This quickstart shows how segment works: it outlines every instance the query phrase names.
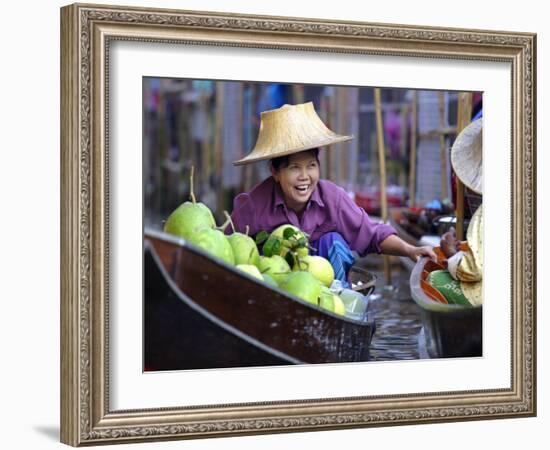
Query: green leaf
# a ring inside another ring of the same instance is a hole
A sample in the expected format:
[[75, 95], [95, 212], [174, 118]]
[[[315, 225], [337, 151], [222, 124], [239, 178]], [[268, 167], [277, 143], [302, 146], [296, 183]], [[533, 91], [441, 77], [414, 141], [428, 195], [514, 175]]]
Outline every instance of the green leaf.
[[307, 239], [303, 237], [298, 240], [298, 246], [303, 247], [307, 247], [308, 243]]
[[263, 252], [264, 256], [271, 257], [274, 253], [274, 247], [277, 241], [278, 240], [272, 239], [268, 239], [265, 243], [263, 247]]
[[261, 244], [268, 239], [269, 235], [270, 234], [266, 231], [260, 231], [256, 236], [255, 240], [257, 245]]
[[278, 254], [280, 254], [281, 246], [281, 241], [277, 238], [276, 237], [273, 241], [272, 253], [273, 255]]
[[285, 255], [285, 259], [286, 261], [289, 265], [292, 268], [294, 265], [295, 258], [292, 252], [289, 252]]
[[295, 235], [296, 233], [296, 232], [293, 228], [289, 227], [288, 227], [283, 230], [283, 238], [285, 239], [289, 239]]

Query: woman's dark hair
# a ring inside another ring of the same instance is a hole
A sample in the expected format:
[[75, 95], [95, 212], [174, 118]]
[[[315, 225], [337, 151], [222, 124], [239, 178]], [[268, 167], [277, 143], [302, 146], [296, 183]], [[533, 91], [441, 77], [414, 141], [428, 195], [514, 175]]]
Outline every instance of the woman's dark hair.
[[[285, 155], [287, 156], [283, 156], [271, 159], [269, 162], [271, 166], [275, 171], [279, 171], [279, 169], [287, 167], [289, 164], [290, 156], [293, 156], [291, 155]], [[314, 149], [304, 150], [304, 152], [311, 152], [315, 157], [315, 158], [319, 164], [319, 156], [318, 158], [319, 149], [317, 148], [312, 148]]]

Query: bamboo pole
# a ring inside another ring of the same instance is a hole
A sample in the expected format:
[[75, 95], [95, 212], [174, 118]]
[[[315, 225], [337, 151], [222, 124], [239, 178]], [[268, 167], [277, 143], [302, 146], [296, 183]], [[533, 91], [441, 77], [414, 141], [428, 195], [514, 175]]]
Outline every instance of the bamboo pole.
[[400, 116], [401, 122], [400, 145], [399, 154], [400, 158], [399, 165], [399, 186], [406, 186], [405, 156], [406, 158], [406, 145], [408, 117], [408, 109], [407, 105], [401, 105], [401, 111]]
[[[214, 129], [215, 133], [214, 140], [214, 166], [215, 176], [213, 177], [215, 186], [214, 185], [218, 198], [223, 198], [222, 185], [222, 171], [223, 159], [222, 155], [223, 147], [223, 118], [225, 87], [224, 82], [216, 82], [215, 103], [215, 125]], [[221, 213], [218, 201], [217, 214]]]
[[[380, 190], [381, 212], [382, 222], [387, 223], [388, 217], [388, 212], [386, 186], [386, 176], [385, 153], [383, 127], [381, 105], [381, 93], [380, 88], [374, 88], [374, 97], [376, 117], [377, 141], [380, 176]], [[391, 269], [389, 255], [383, 255], [385, 279], [387, 285], [391, 285]]]
[[418, 95], [417, 91], [413, 91], [412, 113], [411, 136], [410, 164], [409, 175], [409, 197], [410, 195], [409, 206], [411, 207], [415, 206], [416, 200], [416, 173], [417, 151], [417, 133], [418, 111]]
[[[440, 152], [440, 169], [441, 175], [440, 179], [441, 185], [441, 200], [449, 197], [447, 183], [448, 185], [447, 172], [447, 159], [446, 142], [446, 138], [445, 134], [441, 133], [439, 134]], [[439, 129], [443, 130], [445, 126], [445, 93], [439, 90], [438, 95], [438, 101], [439, 105], [438, 109], [439, 117]]]
[[[460, 93], [458, 99], [457, 126], [457, 135], [467, 126], [470, 121], [472, 109], [472, 93]], [[464, 185], [458, 177], [456, 177], [456, 191], [457, 195], [455, 208], [456, 214], [456, 235], [458, 240], [464, 240], [465, 236], [464, 223]]]
[[205, 117], [205, 129], [203, 134], [202, 151], [203, 154], [202, 159], [202, 167], [200, 168], [202, 175], [201, 180], [202, 184], [200, 193], [209, 189], [208, 182], [210, 178], [211, 169], [210, 153], [209, 130], [208, 111], [207, 107], [208, 101], [208, 92], [201, 88], [199, 98], [198, 107], [201, 115]]

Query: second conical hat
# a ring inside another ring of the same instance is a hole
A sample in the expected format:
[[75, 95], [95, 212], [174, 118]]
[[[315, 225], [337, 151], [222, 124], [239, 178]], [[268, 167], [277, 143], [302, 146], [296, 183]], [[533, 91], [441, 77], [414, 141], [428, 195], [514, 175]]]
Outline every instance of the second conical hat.
[[463, 184], [478, 194], [482, 194], [483, 190], [482, 126], [483, 124], [483, 119], [479, 119], [472, 122], [460, 132], [453, 144], [451, 151], [451, 160], [453, 169]]

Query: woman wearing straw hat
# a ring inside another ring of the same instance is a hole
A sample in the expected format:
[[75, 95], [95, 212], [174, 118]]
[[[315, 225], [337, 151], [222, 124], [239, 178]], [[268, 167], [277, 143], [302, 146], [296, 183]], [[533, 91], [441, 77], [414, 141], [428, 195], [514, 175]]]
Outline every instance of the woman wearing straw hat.
[[[451, 291], [446, 292], [444, 287], [439, 289], [446, 298], [457, 296], [455, 300], [463, 299], [472, 306], [478, 306], [482, 304], [482, 287], [483, 253], [482, 237], [483, 229], [483, 215], [482, 206], [479, 206], [473, 215], [467, 230], [467, 249], [460, 251], [461, 243], [456, 238], [454, 228], [443, 235], [440, 244], [441, 249], [447, 258], [448, 270], [441, 274], [442, 279], [433, 283], [434, 287], [445, 286], [455, 286]], [[459, 135], [451, 148], [451, 160], [454, 171], [464, 185], [478, 194], [482, 194], [483, 188], [482, 161], [482, 118], [471, 122]], [[442, 281], [444, 277], [448, 278], [447, 282]]]
[[310, 244], [316, 254], [328, 258], [335, 270], [336, 277], [346, 284], [348, 271], [355, 259], [351, 251], [355, 251], [361, 256], [374, 252], [410, 257], [414, 262], [421, 256], [428, 256], [435, 259], [435, 255], [430, 247], [414, 247], [400, 239], [392, 227], [372, 221], [364, 210], [360, 208], [352, 201], [344, 190], [328, 180], [320, 180], [319, 147], [347, 141], [354, 137], [339, 135], [328, 129], [314, 110], [313, 102], [295, 105], [285, 105], [280, 108], [262, 113], [259, 135], [255, 146], [249, 155], [235, 162], [236, 166], [260, 161], [269, 160], [272, 175], [248, 192], [235, 197], [232, 218], [236, 230], [244, 231], [248, 225], [251, 236], [263, 230], [271, 231], [283, 224], [292, 224], [310, 236]]

